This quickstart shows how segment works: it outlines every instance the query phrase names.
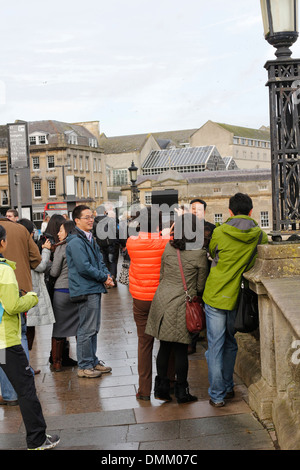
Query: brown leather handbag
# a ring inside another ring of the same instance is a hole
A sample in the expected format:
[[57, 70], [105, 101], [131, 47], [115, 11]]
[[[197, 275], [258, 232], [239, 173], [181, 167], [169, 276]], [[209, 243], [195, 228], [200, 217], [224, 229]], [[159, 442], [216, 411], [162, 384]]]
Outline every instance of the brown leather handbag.
[[183, 284], [186, 297], [185, 296], [186, 308], [186, 324], [187, 328], [190, 333], [198, 333], [203, 330], [206, 326], [206, 322], [204, 308], [202, 298], [199, 296], [195, 296], [192, 298], [189, 296], [185, 279], [183, 271], [180, 253], [180, 249], [177, 249], [177, 255]]

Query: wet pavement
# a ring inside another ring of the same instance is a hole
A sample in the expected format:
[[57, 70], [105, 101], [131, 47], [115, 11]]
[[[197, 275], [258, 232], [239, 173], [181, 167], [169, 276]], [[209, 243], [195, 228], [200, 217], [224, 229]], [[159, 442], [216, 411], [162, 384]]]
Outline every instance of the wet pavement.
[[[207, 366], [204, 354], [206, 343], [205, 338], [197, 342], [197, 352], [189, 357], [189, 378], [190, 392], [198, 397], [198, 402], [178, 405], [174, 398], [169, 404], [156, 400], [152, 394], [150, 403], [136, 400], [138, 379], [137, 372], [137, 335], [132, 313], [132, 299], [126, 286], [119, 284], [116, 288], [110, 289], [107, 294], [102, 296], [102, 314], [101, 331], [98, 337], [98, 357], [112, 368], [112, 372], [96, 379], [77, 378], [77, 368], [65, 368], [60, 372], [52, 372], [49, 362], [52, 328], [48, 326], [38, 327], [30, 357], [31, 366], [42, 371], [36, 378], [36, 387], [47, 425], [47, 432], [59, 434], [61, 441], [55, 450], [152, 451], [244, 450], [274, 450], [275, 433], [267, 429], [256, 419], [247, 403], [247, 387], [235, 376], [235, 397], [226, 403], [226, 407], [215, 409], [208, 402], [208, 389]], [[25, 431], [18, 405], [14, 407], [0, 406], [0, 450], [22, 450], [26, 448]], [[76, 338], [70, 338], [71, 357], [76, 358]], [[160, 342], [155, 341], [153, 359], [153, 378], [155, 375], [155, 358]]]

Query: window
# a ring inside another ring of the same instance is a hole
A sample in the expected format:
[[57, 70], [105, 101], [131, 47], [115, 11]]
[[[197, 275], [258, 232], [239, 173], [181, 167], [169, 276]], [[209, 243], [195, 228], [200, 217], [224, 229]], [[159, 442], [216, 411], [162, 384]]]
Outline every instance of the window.
[[76, 170], [77, 170], [77, 156], [73, 156], [73, 169]]
[[49, 197], [56, 197], [56, 182], [55, 180], [51, 180], [49, 181], [48, 182], [48, 191]]
[[84, 181], [82, 178], [80, 181], [81, 193], [81, 197], [84, 197]]
[[95, 157], [93, 160], [93, 171], [96, 172], [97, 170], [97, 161]]
[[93, 138], [89, 138], [89, 146], [92, 147], [97, 148], [98, 144], [97, 139]]
[[81, 155], [79, 158], [79, 170], [82, 171], [83, 169], [83, 158]]
[[8, 192], [8, 190], [1, 190], [1, 204], [2, 206], [6, 206], [9, 205]]
[[54, 169], [55, 167], [55, 161], [54, 156], [49, 156], [48, 155], [47, 160], [48, 169]]
[[67, 156], [67, 163], [68, 167], [71, 167], [71, 156], [69, 153]]
[[68, 144], [77, 145], [78, 141], [77, 140], [77, 136], [74, 132], [72, 135], [71, 133], [68, 137]]
[[47, 138], [46, 134], [40, 134], [38, 135], [33, 135], [29, 136], [29, 141], [30, 145], [41, 145], [48, 144]]
[[87, 155], [85, 158], [85, 170], [88, 171], [89, 171], [89, 158]]
[[7, 162], [6, 160], [2, 160], [1, 162], [0, 160], [0, 174], [7, 174], [8, 170], [7, 172]]
[[39, 170], [40, 168], [40, 166], [39, 157], [34, 157], [32, 158], [33, 170]]
[[269, 215], [268, 211], [261, 211], [260, 214], [260, 222], [261, 228], [264, 228], [269, 227]]
[[34, 192], [34, 198], [41, 198], [41, 181], [35, 181], [33, 184], [33, 190], [34, 188], [33, 194]]
[[128, 174], [127, 169], [122, 169], [118, 170], [113, 170], [113, 186], [119, 186], [126, 185], [128, 182]]
[[98, 184], [96, 181], [94, 184], [94, 194], [95, 192], [94, 197], [98, 197]]
[[101, 172], [102, 171], [101, 164], [101, 159], [99, 159], [98, 162], [98, 172]]
[[35, 212], [37, 213], [33, 213], [33, 222], [42, 222], [43, 220], [43, 212]]
[[152, 192], [145, 192], [145, 204], [147, 205], [151, 205], [152, 203]]
[[86, 196], [89, 197], [90, 197], [90, 181], [86, 181], [86, 194], [87, 192]]
[[217, 224], [217, 223], [222, 224], [223, 222], [223, 215], [220, 213], [218, 213], [214, 215], [214, 223]]

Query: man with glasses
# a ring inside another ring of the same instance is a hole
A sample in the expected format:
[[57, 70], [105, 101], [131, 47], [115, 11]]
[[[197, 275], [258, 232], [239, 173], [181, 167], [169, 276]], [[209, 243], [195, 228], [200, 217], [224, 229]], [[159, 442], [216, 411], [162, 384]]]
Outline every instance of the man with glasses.
[[66, 252], [68, 268], [69, 286], [70, 297], [73, 302], [78, 302], [79, 314], [79, 324], [77, 334], [77, 346], [78, 376], [84, 378], [95, 378], [111, 371], [111, 367], [106, 367], [103, 362], [98, 359], [96, 354], [97, 350], [97, 337], [100, 327], [101, 305], [101, 294], [106, 292], [106, 287], [114, 285], [110, 274], [104, 263], [99, 247], [95, 242], [91, 232], [93, 226], [94, 218], [92, 212], [88, 206], [84, 205], [79, 205], [73, 210], [72, 217], [76, 225], [74, 232], [70, 233], [67, 238], [67, 247]]

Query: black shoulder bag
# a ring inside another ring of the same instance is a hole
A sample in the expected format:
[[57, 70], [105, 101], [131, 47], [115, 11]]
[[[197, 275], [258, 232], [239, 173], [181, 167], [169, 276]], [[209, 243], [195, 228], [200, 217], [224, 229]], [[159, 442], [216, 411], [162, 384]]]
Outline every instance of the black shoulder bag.
[[247, 265], [242, 274], [240, 290], [236, 309], [237, 311], [235, 322], [235, 331], [243, 333], [249, 333], [257, 329], [259, 325], [258, 297], [256, 293], [249, 288], [248, 283], [243, 276], [244, 272], [246, 271], [257, 251], [257, 247], [260, 243], [262, 239], [263, 233], [261, 232], [259, 239], [252, 253], [249, 261]]

